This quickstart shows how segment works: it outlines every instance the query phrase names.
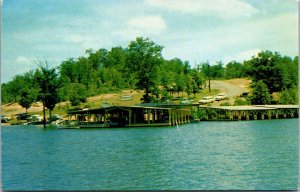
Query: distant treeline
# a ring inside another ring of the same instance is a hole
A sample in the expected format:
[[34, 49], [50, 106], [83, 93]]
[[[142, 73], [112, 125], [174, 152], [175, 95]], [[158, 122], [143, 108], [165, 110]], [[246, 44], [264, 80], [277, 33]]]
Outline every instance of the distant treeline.
[[127, 89], [140, 89], [145, 91], [145, 95], [141, 99], [142, 102], [147, 102], [162, 101], [168, 99], [176, 93], [185, 92], [189, 95], [195, 94], [203, 89], [206, 81], [209, 77], [212, 79], [227, 79], [247, 77], [253, 79], [253, 95], [257, 94], [257, 100], [252, 98], [253, 103], [259, 104], [272, 103], [271, 93], [280, 92], [286, 95], [286, 99], [279, 102], [286, 103], [298, 103], [293, 94], [297, 92], [298, 78], [298, 57], [293, 58], [286, 56], [281, 56], [278, 52], [263, 51], [249, 60], [241, 63], [235, 61], [225, 64], [221, 62], [211, 63], [210, 65], [206, 62], [196, 64], [192, 67], [188, 61], [183, 61], [177, 58], [167, 60], [162, 57], [163, 46], [156, 44], [148, 38], [138, 37], [136, 40], [131, 42], [126, 48], [120, 47], [113, 47], [111, 50], [101, 49], [94, 51], [90, 49], [86, 51], [86, 55], [78, 58], [71, 58], [64, 61], [55, 69], [49, 68], [46, 61], [42, 62], [39, 69], [27, 72], [22, 75], [16, 75], [10, 82], [1, 84], [2, 103], [19, 102], [24, 108], [29, 108], [32, 102], [40, 100], [47, 102], [47, 97], [52, 94], [57, 99], [48, 99], [55, 103], [68, 100], [75, 106], [86, 101], [87, 97], [109, 92]]

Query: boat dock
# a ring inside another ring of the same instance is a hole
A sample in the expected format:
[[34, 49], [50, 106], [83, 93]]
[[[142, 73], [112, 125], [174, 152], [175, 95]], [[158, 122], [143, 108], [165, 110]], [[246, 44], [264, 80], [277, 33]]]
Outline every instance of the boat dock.
[[[148, 106], [110, 106], [92, 109], [85, 109], [68, 112], [69, 122], [76, 122], [76, 126], [80, 128], [91, 128], [114, 127], [142, 127], [165, 126], [169, 126], [188, 123], [196, 120], [200, 121], [205, 120], [260, 120], [267, 119], [290, 118], [299, 118], [299, 105], [263, 105], [241, 106], [205, 106], [197, 104], [188, 104], [186, 105], [170, 105]], [[195, 113], [202, 114], [197, 117], [193, 116]]]
[[139, 106], [109, 106], [107, 107], [98, 108], [92, 109], [86, 109], [68, 112], [69, 120], [78, 120], [78, 128], [90, 128], [97, 127], [95, 128], [108, 127], [123, 127], [162, 126], [167, 126], [186, 123], [190, 123], [191, 110], [186, 109], [182, 109], [167, 107], [161, 107]]

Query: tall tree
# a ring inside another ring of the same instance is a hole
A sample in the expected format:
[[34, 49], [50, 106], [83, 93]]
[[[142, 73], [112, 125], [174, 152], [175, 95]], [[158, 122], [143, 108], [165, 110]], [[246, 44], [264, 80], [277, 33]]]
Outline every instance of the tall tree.
[[128, 57], [126, 63], [130, 70], [137, 75], [137, 88], [146, 90], [143, 98], [143, 102], [149, 103], [153, 97], [154, 93], [153, 91], [157, 85], [157, 73], [160, 66], [162, 62], [162, 57], [161, 52], [163, 48], [162, 46], [156, 44], [148, 38], [145, 39], [139, 36], [136, 40], [131, 42], [128, 47]]
[[42, 101], [43, 105], [43, 109], [44, 125], [45, 127], [46, 121], [45, 108], [47, 107], [49, 110], [49, 116], [51, 116], [51, 113], [55, 106], [59, 101], [58, 88], [59, 88], [58, 79], [58, 75], [55, 70], [54, 68], [49, 68], [47, 61], [45, 61], [45, 63], [40, 62], [40, 69], [37, 69], [35, 73], [35, 77], [40, 89], [38, 97]]

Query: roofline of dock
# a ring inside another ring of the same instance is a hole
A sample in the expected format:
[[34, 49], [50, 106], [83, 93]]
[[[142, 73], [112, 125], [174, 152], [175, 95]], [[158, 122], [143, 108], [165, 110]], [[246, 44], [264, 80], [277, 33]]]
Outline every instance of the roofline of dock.
[[217, 107], [211, 106], [206, 106], [202, 108], [206, 108], [218, 109], [227, 110], [233, 110], [237, 111], [244, 110], [242, 111], [253, 110], [262, 110], [279, 109], [298, 109], [299, 107], [299, 105], [245, 105], [243, 106], [215, 106]]

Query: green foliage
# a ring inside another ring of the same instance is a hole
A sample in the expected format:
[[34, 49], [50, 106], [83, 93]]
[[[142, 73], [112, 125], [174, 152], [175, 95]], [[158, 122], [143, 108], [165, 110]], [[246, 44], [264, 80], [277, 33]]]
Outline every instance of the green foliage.
[[294, 87], [290, 89], [285, 89], [280, 95], [279, 104], [293, 104], [297, 105], [298, 103], [298, 91], [297, 87]]
[[224, 78], [224, 69], [223, 65], [225, 65], [220, 61], [218, 62], [217, 63], [217, 64], [210, 67], [210, 73], [211, 77], [215, 78], [216, 79], [220, 79]]
[[185, 92], [189, 95], [190, 95], [192, 94], [195, 89], [196, 91], [197, 86], [195, 82], [193, 81], [191, 76], [189, 75], [187, 75], [186, 78]]
[[250, 96], [251, 104], [256, 105], [261, 105], [270, 104], [271, 100], [271, 94], [270, 96], [269, 91], [267, 85], [261, 80], [256, 83], [252, 84], [252, 90], [253, 88], [252, 94], [251, 98]]
[[203, 63], [202, 66], [201, 70], [203, 74], [206, 78], [207, 80], [210, 76], [211, 79], [223, 79], [224, 77], [225, 72], [223, 71], [225, 71], [223, 66], [224, 64], [220, 61], [215, 65], [211, 65], [207, 63]]
[[37, 69], [34, 75], [40, 91], [39, 92], [38, 98], [42, 101], [44, 107], [48, 107], [50, 114], [49, 116], [51, 116], [51, 112], [59, 101], [58, 89], [59, 87], [58, 79], [58, 75], [53, 67], [51, 70], [48, 66], [47, 62], [45, 62], [43, 67], [43, 63], [39, 63], [41, 64], [40, 69]]
[[[298, 103], [297, 95], [298, 75], [298, 57], [292, 58], [268, 51], [260, 52], [258, 56], [242, 63], [233, 61], [225, 65], [220, 61], [210, 65], [207, 63], [196, 64], [193, 69], [188, 61], [183, 61], [178, 58], [167, 60], [162, 57], [163, 46], [156, 44], [148, 38], [138, 37], [125, 48], [119, 47], [114, 47], [108, 50], [102, 48], [96, 51], [90, 49], [86, 50], [85, 55], [80, 57], [67, 59], [58, 66], [58, 73], [53, 69], [43, 67], [35, 72], [31, 71], [27, 72], [22, 75], [16, 75], [11, 82], [1, 84], [1, 99], [3, 103], [18, 102], [25, 107], [29, 107], [32, 102], [42, 100], [50, 111], [54, 108], [56, 103], [60, 101], [70, 101], [74, 107], [85, 101], [88, 97], [103, 93], [107, 93], [127, 89], [143, 89], [145, 94], [142, 99], [143, 102], [164, 101], [171, 100], [177, 91], [178, 96], [196, 94], [201, 95], [207, 91], [206, 89], [202, 90], [209, 77], [212, 79], [226, 79], [246, 77], [251, 77], [253, 84], [253, 96], [251, 102], [256, 103], [270, 103], [270, 95], [265, 94], [265, 90], [269, 90], [269, 94], [275, 91], [282, 92], [279, 103]], [[237, 100], [235, 104], [239, 105], [249, 101], [243, 101]], [[257, 83], [261, 80], [267, 87]], [[38, 98], [33, 95], [38, 92]], [[263, 94], [258, 92], [262, 90]]]
[[285, 89], [289, 89], [293, 86], [298, 84], [298, 71], [297, 62], [293, 61], [290, 57], [283, 57], [277, 52], [273, 53], [269, 51], [262, 51], [255, 57], [250, 60], [245, 62], [245, 67], [247, 74], [251, 77], [253, 82], [257, 82], [261, 80], [268, 88], [270, 93], [283, 91], [281, 90]]
[[4, 83], [2, 84], [1, 85], [1, 102], [4, 103], [8, 103], [13, 101], [12, 96], [11, 94], [10, 96], [9, 83]]
[[192, 69], [190, 72], [190, 73], [192, 80], [193, 83], [196, 84], [197, 87], [194, 87], [195, 90], [199, 89], [197, 90], [202, 89], [202, 85], [205, 83], [204, 76], [200, 71], [201, 70], [194, 68], [196, 69]]
[[6, 84], [2, 84], [1, 89], [2, 97], [2, 101], [5, 102], [15, 102], [19, 101], [21, 94], [24, 88], [29, 88], [34, 87], [33, 72], [31, 71], [24, 73], [24, 75], [16, 75], [13, 79], [12, 81], [11, 81]]
[[170, 101], [171, 97], [172, 98], [169, 94], [167, 90], [162, 90], [161, 95], [162, 95], [161, 100], [161, 102], [165, 102]]
[[72, 83], [65, 85], [66, 86], [60, 88], [58, 92], [60, 98], [62, 98], [66, 101], [68, 100], [70, 101], [72, 106], [77, 106], [81, 104], [82, 103], [86, 102], [87, 98], [88, 97], [86, 92], [86, 88], [83, 84], [79, 83]]
[[[228, 102], [224, 102], [219, 105], [221, 106], [230, 106], [232, 105]], [[235, 105], [236, 105], [236, 104], [235, 103]]]
[[181, 73], [177, 75], [175, 81], [176, 86], [175, 84], [175, 90], [177, 91], [178, 95], [179, 98], [179, 93], [183, 91], [184, 91], [184, 89], [186, 85], [185, 77], [183, 73]]
[[79, 84], [77, 85], [75, 84], [71, 84], [70, 87], [72, 87], [73, 92], [70, 94], [69, 99], [70, 101], [72, 106], [77, 106], [81, 103], [83, 103], [87, 101], [87, 97], [85, 93], [85, 89], [83, 85]]
[[195, 119], [202, 120], [207, 120], [208, 118], [208, 114], [207, 110], [206, 110], [202, 108], [196, 108], [195, 110], [194, 108], [192, 115]]
[[38, 88], [35, 81], [33, 71], [29, 71], [29, 72], [24, 73], [24, 75], [18, 75], [14, 77], [14, 79], [6, 84], [2, 84], [1, 88], [3, 89], [1, 91], [2, 95], [2, 102], [18, 102], [21, 106], [25, 108], [26, 110], [30, 108], [31, 104], [37, 99]]
[[241, 98], [237, 98], [236, 100], [235, 98], [234, 105], [237, 106], [250, 105], [251, 104], [249, 100], [247, 99]]
[[225, 77], [226, 79], [241, 78], [246, 76], [245, 72], [244, 65], [242, 65], [242, 64], [235, 61], [233, 61], [231, 62], [226, 65], [225, 72]]
[[36, 101], [38, 95], [38, 91], [40, 90], [32, 88], [26, 88], [26, 87], [22, 89], [20, 93], [20, 97], [18, 102], [22, 107], [26, 109], [26, 114], [27, 112], [27, 111], [31, 106], [34, 101]]
[[136, 83], [138, 89], [145, 89], [145, 94], [143, 97], [143, 102], [151, 102], [151, 98], [150, 94], [155, 94], [152, 88], [157, 86], [157, 74], [160, 66], [163, 60], [161, 54], [163, 47], [159, 45], [157, 45], [152, 41], [148, 38], [145, 39], [139, 36], [135, 41], [133, 41], [129, 44], [128, 49], [127, 65], [130, 70], [137, 75], [137, 85]]

